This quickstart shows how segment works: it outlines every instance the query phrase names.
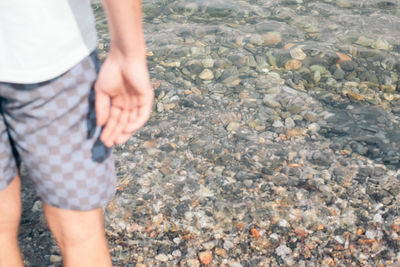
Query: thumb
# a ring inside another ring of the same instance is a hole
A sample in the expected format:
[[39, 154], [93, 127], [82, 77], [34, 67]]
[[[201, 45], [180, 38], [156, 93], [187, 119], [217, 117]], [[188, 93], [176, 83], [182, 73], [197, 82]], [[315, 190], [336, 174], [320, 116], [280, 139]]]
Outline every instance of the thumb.
[[95, 90], [95, 99], [96, 119], [96, 125], [101, 126], [105, 125], [108, 119], [110, 111], [110, 96], [100, 90]]

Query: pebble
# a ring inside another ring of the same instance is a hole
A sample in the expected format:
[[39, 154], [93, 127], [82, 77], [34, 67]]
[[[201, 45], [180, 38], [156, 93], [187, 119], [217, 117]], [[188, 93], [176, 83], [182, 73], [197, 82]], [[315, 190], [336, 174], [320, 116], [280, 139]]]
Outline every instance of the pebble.
[[202, 91], [195, 87], [192, 87], [191, 90], [192, 91], [196, 94], [199, 95], [203, 94], [202, 93]]
[[182, 256], [182, 252], [179, 250], [175, 250], [172, 252], [172, 256], [176, 258], [180, 258]]
[[227, 240], [225, 240], [223, 244], [223, 248], [226, 250], [229, 250], [233, 248], [234, 246], [234, 245], [231, 241]]
[[300, 69], [302, 65], [301, 61], [293, 59], [288, 61], [285, 64], [285, 69], [288, 70], [296, 70]]
[[348, 8], [352, 7], [352, 4], [348, 1], [350, 0], [338, 0], [337, 3], [338, 6], [342, 8]]
[[226, 128], [229, 132], [238, 130], [240, 127], [241, 126], [239, 122], [234, 121], [232, 122], [231, 122], [228, 124]]
[[292, 253], [292, 250], [288, 247], [285, 245], [283, 244], [279, 246], [275, 249], [276, 254], [281, 257], [283, 257], [287, 255], [288, 254]]
[[322, 74], [326, 73], [326, 68], [324, 66], [318, 65], [311, 65], [310, 68], [311, 71], [314, 72], [320, 72], [318, 73]]
[[319, 70], [316, 70], [314, 73], [313, 78], [315, 83], [318, 83], [321, 79], [321, 74]]
[[374, 48], [381, 50], [389, 50], [391, 49], [391, 45], [385, 40], [380, 38], [374, 42], [371, 46]]
[[371, 230], [367, 230], [365, 233], [365, 236], [369, 239], [375, 239], [377, 234], [376, 231]]
[[257, 34], [253, 34], [252, 36], [251, 34], [250, 40], [249, 40], [251, 44], [259, 46], [263, 44], [263, 39], [261, 35]]
[[175, 237], [173, 240], [174, 243], [178, 245], [180, 244], [182, 240], [178, 237]]
[[271, 239], [275, 240], [279, 240], [279, 235], [275, 233], [272, 233], [270, 236]]
[[364, 36], [360, 36], [356, 42], [355, 43], [360, 45], [362, 46], [369, 47], [373, 45], [374, 44], [374, 40], [366, 37]]
[[267, 94], [263, 99], [263, 103], [270, 107], [275, 108], [280, 108], [281, 106], [281, 104], [277, 101], [275, 99], [275, 95], [271, 94]]
[[285, 125], [281, 122], [283, 121], [278, 120], [274, 120], [273, 125], [272, 126], [276, 128], [282, 127]]
[[216, 247], [214, 251], [215, 254], [222, 257], [227, 257], [228, 255], [225, 249], [220, 248]]
[[210, 58], [206, 58], [208, 59], [204, 59], [203, 58], [202, 63], [205, 68], [213, 68], [214, 64], [214, 60]]
[[311, 111], [307, 112], [302, 116], [306, 119], [306, 120], [310, 122], [315, 122], [319, 120], [317, 119], [319, 119], [317, 114]]
[[311, 132], [316, 133], [320, 130], [320, 128], [319, 124], [314, 122], [315, 123], [311, 123], [308, 127], [308, 128]]
[[373, 218], [373, 221], [377, 223], [383, 223], [383, 219], [381, 215], [382, 214], [375, 214]]
[[62, 262], [62, 257], [58, 255], [52, 255], [54, 254], [50, 255], [50, 262], [53, 263], [58, 263]]
[[168, 260], [168, 256], [164, 254], [158, 254], [155, 259], [162, 262], [167, 262]]
[[284, 219], [282, 220], [280, 220], [278, 224], [280, 227], [284, 227], [285, 228], [290, 227], [290, 224]]
[[275, 32], [271, 32], [266, 34], [265, 34], [262, 36], [263, 44], [268, 45], [276, 45], [280, 43], [281, 43], [282, 39], [280, 34]]
[[333, 74], [334, 78], [338, 80], [343, 80], [345, 76], [345, 72], [341, 69], [336, 69], [334, 73]]
[[39, 200], [35, 201], [35, 202], [32, 207], [32, 212], [41, 212], [43, 211], [42, 202]]
[[296, 126], [294, 121], [293, 119], [289, 117], [290, 118], [286, 118], [285, 120], [285, 124], [286, 128], [291, 129], [295, 127]]
[[194, 57], [203, 55], [205, 52], [204, 48], [202, 47], [193, 47], [189, 50], [191, 50], [192, 57], [193, 55]]
[[302, 60], [306, 59], [307, 55], [305, 54], [301, 48], [302, 47], [296, 47], [291, 49], [290, 50], [290, 54], [293, 59], [298, 60]]
[[205, 69], [199, 74], [199, 78], [203, 80], [210, 80], [214, 79], [214, 75], [212, 71], [209, 69]]
[[213, 258], [213, 256], [211, 252], [209, 251], [202, 251], [204, 252], [199, 252], [199, 255], [198, 255], [201, 262], [201, 263], [205, 265], [210, 264]]
[[200, 267], [200, 262], [196, 259], [188, 259], [187, 262], [187, 266], [190, 267]]
[[210, 241], [208, 242], [202, 243], [202, 247], [206, 249], [207, 250], [211, 250], [216, 246], [216, 242], [214, 241]]
[[160, 102], [159, 101], [156, 105], [157, 112], [163, 112], [164, 111], [164, 107], [162, 103]]

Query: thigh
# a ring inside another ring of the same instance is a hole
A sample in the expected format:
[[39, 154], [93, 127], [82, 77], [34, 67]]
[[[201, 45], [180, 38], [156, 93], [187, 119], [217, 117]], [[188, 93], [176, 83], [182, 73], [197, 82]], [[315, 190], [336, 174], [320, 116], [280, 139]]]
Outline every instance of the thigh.
[[114, 164], [110, 149], [106, 148], [99, 139], [100, 130], [96, 125], [93, 85], [97, 76], [96, 63], [92, 55], [84, 59], [70, 70], [62, 75], [52, 80], [37, 84], [23, 85], [9, 84], [3, 93], [6, 100], [4, 106], [5, 120], [10, 131], [10, 136], [15, 143], [15, 147], [30, 176], [34, 181], [38, 194], [45, 203], [62, 209], [85, 210], [95, 209], [106, 204], [114, 194], [115, 186]]

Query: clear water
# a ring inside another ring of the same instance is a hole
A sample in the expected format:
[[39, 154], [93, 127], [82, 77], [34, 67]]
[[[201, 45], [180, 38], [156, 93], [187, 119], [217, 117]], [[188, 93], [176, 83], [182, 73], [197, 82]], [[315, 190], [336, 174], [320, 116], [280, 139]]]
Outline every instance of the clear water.
[[[394, 167], [400, 167], [399, 143], [400, 129], [398, 122], [400, 111], [400, 1], [395, 0], [249, 0], [143, 0], [145, 32], [149, 54], [148, 60], [152, 77], [159, 80], [166, 80], [182, 90], [196, 86], [224, 99], [234, 100], [239, 99], [241, 91], [247, 91], [255, 97], [262, 97], [263, 91], [258, 89], [257, 84], [271, 72], [277, 73], [287, 86], [307, 93], [320, 101], [331, 113], [336, 114], [321, 133], [336, 140], [342, 148], [352, 142], [367, 147], [364, 155]], [[201, 60], [219, 58], [219, 66], [213, 66], [214, 80], [206, 82], [190, 72], [197, 71], [186, 68], [191, 60]], [[104, 58], [109, 46], [109, 39], [103, 12], [100, 6], [95, 6]], [[225, 70], [224, 60], [229, 63], [231, 72]], [[365, 141], [365, 136], [372, 136], [373, 141]], [[232, 79], [221, 80], [233, 73]], [[349, 120], [355, 127], [347, 127]], [[357, 151], [362, 154], [363, 147]], [[163, 66], [162, 72], [158, 66]]]
[[[225, 46], [239, 53], [248, 53], [253, 56], [267, 57], [268, 69], [282, 72], [286, 58], [290, 56], [288, 47], [295, 45], [300, 47], [307, 56], [302, 65], [306, 67], [318, 62], [318, 57], [328, 55], [327, 69], [336, 63], [338, 52], [348, 55], [355, 61], [377, 76], [377, 83], [381, 85], [397, 85], [398, 78], [389, 79], [384, 75], [395, 76], [399, 71], [400, 35], [400, 2], [393, 0], [388, 1], [378, 0], [294, 0], [244, 1], [226, 0], [222, 1], [202, 0], [169, 1], [165, 0], [143, 0], [145, 28], [148, 50], [153, 52], [154, 56], [148, 58], [151, 63], [174, 57], [184, 59], [190, 54], [189, 48], [201, 45], [212, 51]], [[104, 44], [107, 51], [108, 36], [103, 12], [98, 5], [97, 11], [100, 33], [105, 39]], [[276, 32], [282, 40], [276, 44], [263, 44], [263, 36]], [[344, 80], [367, 80], [359, 72]], [[273, 63], [268, 56], [272, 55], [276, 59]], [[211, 55], [210, 51], [204, 57]], [[282, 62], [278, 61], [282, 57]]]
[[[206, 45], [213, 48], [225, 45], [229, 47], [233, 44], [241, 45], [255, 55], [263, 55], [269, 51], [279, 50], [286, 44], [292, 43], [313, 46], [315, 50], [342, 52], [352, 56], [379, 55], [388, 59], [398, 62], [400, 49], [400, 3], [396, 1], [366, 0], [293, 0], [281, 1], [277, 0], [265, 1], [211, 1], [206, 0], [194, 1], [144, 1], [143, 5], [144, 9], [149, 49], [154, 50], [163, 49], [163, 45], [169, 44], [176, 47], [189, 44], [191, 40], [184, 40], [188, 30], [195, 32], [195, 36]], [[280, 33], [282, 42], [276, 45], [265, 45], [253, 47], [252, 42], [257, 44], [257, 34], [266, 34], [270, 32]], [[362, 39], [373, 40], [372, 45], [362, 44]], [[216, 39], [207, 40], [206, 35], [217, 36]], [[161, 42], [162, 36], [170, 35]], [[321, 51], [313, 51], [314, 55]], [[374, 51], [377, 46], [379, 51]]]

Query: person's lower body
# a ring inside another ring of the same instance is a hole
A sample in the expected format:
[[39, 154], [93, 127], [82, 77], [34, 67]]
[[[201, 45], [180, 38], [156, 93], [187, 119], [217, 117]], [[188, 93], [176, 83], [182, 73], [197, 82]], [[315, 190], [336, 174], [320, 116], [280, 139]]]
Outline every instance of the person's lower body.
[[111, 151], [102, 144], [99, 138], [101, 130], [96, 126], [93, 85], [97, 76], [96, 63], [93, 53], [67, 72], [56, 78], [42, 83], [28, 85], [0, 83], [0, 238], [0, 266], [23, 266], [17, 242], [18, 229], [21, 212], [20, 179], [18, 169], [21, 162], [26, 168], [29, 177], [33, 180], [36, 190], [42, 201], [48, 225], [62, 253], [64, 266], [112, 266], [105, 236], [102, 208], [114, 195], [116, 179]]

